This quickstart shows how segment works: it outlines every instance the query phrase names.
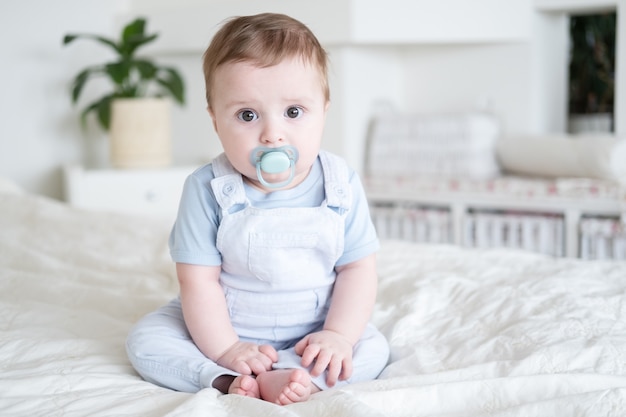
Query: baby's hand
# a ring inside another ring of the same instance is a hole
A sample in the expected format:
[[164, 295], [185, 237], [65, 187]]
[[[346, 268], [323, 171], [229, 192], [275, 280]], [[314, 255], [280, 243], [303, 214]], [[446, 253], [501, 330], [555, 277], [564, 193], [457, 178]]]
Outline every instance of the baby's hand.
[[271, 345], [259, 345], [252, 343], [238, 341], [219, 357], [216, 363], [221, 366], [246, 375], [254, 374], [257, 375], [272, 369], [272, 365], [279, 359], [276, 351]]
[[346, 380], [352, 375], [352, 359], [353, 349], [352, 345], [347, 338], [340, 334], [329, 330], [322, 330], [322, 331], [310, 334], [306, 336], [295, 345], [295, 352], [302, 357], [301, 366], [307, 367], [316, 362], [311, 371], [311, 375], [315, 377], [327, 370], [327, 384], [332, 387], [338, 380]]

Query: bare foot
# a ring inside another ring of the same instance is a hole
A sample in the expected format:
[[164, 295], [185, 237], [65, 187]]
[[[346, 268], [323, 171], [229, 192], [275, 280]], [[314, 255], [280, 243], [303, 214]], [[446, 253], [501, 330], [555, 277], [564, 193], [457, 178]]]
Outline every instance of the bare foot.
[[228, 394], [235, 394], [250, 397], [256, 398], [260, 398], [260, 394], [259, 385], [256, 380], [252, 376], [248, 375], [240, 375], [235, 378], [228, 389]]
[[281, 405], [285, 405], [308, 400], [312, 393], [319, 392], [319, 388], [312, 383], [310, 376], [307, 372], [301, 369], [280, 369], [263, 373], [257, 376], [256, 382], [258, 383], [260, 395], [261, 399]]

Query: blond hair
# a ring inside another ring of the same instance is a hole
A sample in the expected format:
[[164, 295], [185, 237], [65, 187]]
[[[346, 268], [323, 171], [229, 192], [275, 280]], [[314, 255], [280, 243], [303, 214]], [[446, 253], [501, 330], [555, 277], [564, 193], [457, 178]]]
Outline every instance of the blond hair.
[[321, 86], [327, 102], [330, 98], [327, 73], [328, 61], [327, 54], [315, 36], [308, 27], [299, 21], [284, 14], [264, 13], [256, 15], [236, 17], [232, 18], [225, 23], [214, 36], [209, 46], [203, 55], [203, 70], [205, 79], [207, 104], [211, 107], [211, 93], [213, 88], [214, 76], [216, 70], [220, 65], [237, 62], [249, 62], [258, 67], [269, 67], [277, 64], [288, 58], [299, 57], [306, 63], [316, 66], [320, 73]]

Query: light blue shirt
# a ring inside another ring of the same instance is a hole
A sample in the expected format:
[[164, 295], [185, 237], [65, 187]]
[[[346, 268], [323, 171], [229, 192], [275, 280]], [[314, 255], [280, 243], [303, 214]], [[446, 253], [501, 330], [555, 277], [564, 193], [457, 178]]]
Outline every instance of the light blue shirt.
[[[216, 246], [217, 231], [221, 220], [220, 209], [210, 184], [214, 176], [212, 165], [208, 164], [199, 168], [188, 177], [183, 188], [177, 219], [171, 233], [169, 243], [171, 256], [174, 262], [210, 266], [221, 266], [222, 256]], [[337, 266], [344, 265], [361, 259], [377, 251], [379, 247], [379, 242], [370, 217], [368, 205], [363, 187], [356, 172], [350, 170], [350, 186], [352, 190], [352, 206], [345, 217], [345, 234], [344, 251], [337, 262]], [[324, 179], [321, 163], [318, 157], [306, 179], [294, 188], [265, 193], [245, 184], [246, 196], [252, 206], [262, 209], [269, 209], [283, 207], [317, 207], [325, 200]]]

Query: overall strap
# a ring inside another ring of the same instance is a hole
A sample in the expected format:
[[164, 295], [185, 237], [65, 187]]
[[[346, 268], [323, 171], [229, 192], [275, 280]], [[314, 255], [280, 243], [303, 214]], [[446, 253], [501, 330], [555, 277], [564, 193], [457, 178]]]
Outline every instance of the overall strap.
[[320, 151], [319, 155], [322, 166], [324, 178], [324, 183], [326, 198], [326, 206], [333, 207], [339, 209], [339, 213], [343, 215], [351, 208], [352, 202], [352, 191], [349, 180], [349, 169], [347, 163], [341, 158], [331, 153], [324, 151]]
[[232, 207], [236, 205], [243, 205], [247, 204], [247, 199], [241, 175], [231, 164], [224, 153], [222, 153], [212, 161], [212, 166], [215, 178], [210, 182], [213, 192], [218, 203], [223, 212], [227, 212]]

